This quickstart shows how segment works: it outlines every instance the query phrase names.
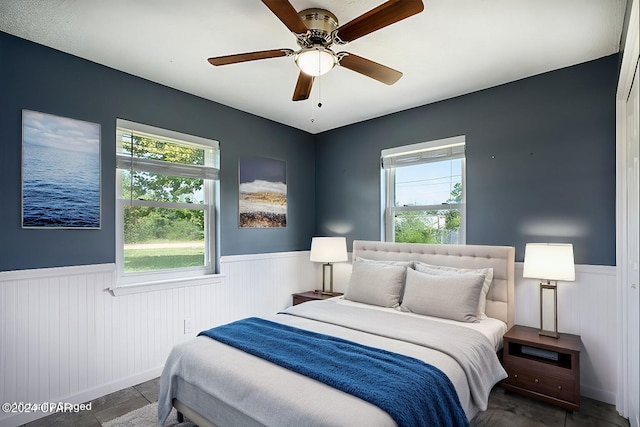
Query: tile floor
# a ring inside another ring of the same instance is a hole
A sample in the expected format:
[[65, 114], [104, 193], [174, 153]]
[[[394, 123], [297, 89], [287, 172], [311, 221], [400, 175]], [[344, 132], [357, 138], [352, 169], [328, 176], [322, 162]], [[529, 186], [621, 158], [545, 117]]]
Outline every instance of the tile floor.
[[[541, 426], [574, 427], [628, 427], [630, 422], [618, 415], [614, 406], [586, 398], [581, 399], [581, 411], [572, 413], [556, 407], [511, 393], [507, 393], [500, 387], [495, 387], [490, 396], [488, 410], [477, 414], [471, 422], [471, 427], [530, 427]], [[25, 427], [99, 427], [103, 423], [158, 400], [159, 378], [92, 400], [92, 411], [76, 413], [60, 413], [26, 424]]]
[[584, 397], [581, 400], [581, 411], [572, 413], [560, 408], [506, 391], [497, 385], [492, 391], [489, 400], [489, 405], [487, 411], [478, 413], [471, 421], [471, 427], [534, 427], [538, 426], [591, 427], [629, 427], [629, 421], [618, 414], [614, 406]]
[[118, 391], [96, 399], [92, 401], [92, 410], [75, 413], [58, 413], [23, 425], [29, 427], [99, 427], [104, 423], [110, 421], [136, 409], [140, 408], [150, 403], [157, 401], [159, 390], [159, 378], [129, 388]]

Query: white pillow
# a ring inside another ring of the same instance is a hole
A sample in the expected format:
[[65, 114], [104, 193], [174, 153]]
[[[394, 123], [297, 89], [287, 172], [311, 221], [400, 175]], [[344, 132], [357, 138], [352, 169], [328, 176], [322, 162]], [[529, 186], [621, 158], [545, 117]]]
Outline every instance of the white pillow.
[[486, 305], [486, 297], [491, 284], [493, 280], [493, 268], [467, 269], [444, 266], [434, 265], [428, 264], [417, 260], [414, 267], [416, 271], [426, 273], [437, 275], [468, 274], [479, 274], [484, 275], [483, 287], [482, 288], [478, 304], [478, 311], [477, 313], [478, 319], [486, 319], [487, 317], [485, 313]]
[[385, 264], [402, 266], [410, 268], [414, 268], [414, 261], [405, 261], [383, 260], [376, 260], [368, 259], [360, 257], [356, 257], [356, 261], [363, 261], [373, 263], [381, 263]]
[[357, 259], [354, 263], [349, 283], [344, 298], [350, 300], [385, 307], [398, 307], [404, 284], [407, 268], [402, 265], [396, 265], [384, 262]]
[[478, 322], [477, 314], [478, 300], [480, 296], [484, 278], [482, 274], [433, 275], [409, 269], [407, 273], [403, 299], [400, 307], [401, 311], [450, 319], [463, 322]]

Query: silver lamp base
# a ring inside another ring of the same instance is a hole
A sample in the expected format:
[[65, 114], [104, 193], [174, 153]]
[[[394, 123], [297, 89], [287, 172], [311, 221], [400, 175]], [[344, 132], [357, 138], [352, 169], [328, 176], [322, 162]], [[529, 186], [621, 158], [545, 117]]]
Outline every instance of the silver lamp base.
[[[557, 282], [552, 284], [550, 280], [545, 283], [540, 282], [540, 325], [539, 336], [545, 336], [555, 338], [559, 338], [558, 328], [557, 307]], [[543, 329], [544, 325], [543, 320], [543, 290], [549, 290], [553, 292], [554, 304], [554, 330], [547, 330]]]
[[[333, 295], [333, 264], [331, 263], [324, 263], [322, 266], [322, 289], [321, 294], [326, 295]], [[329, 267], [329, 288], [327, 291], [325, 286], [326, 282], [326, 267]]]

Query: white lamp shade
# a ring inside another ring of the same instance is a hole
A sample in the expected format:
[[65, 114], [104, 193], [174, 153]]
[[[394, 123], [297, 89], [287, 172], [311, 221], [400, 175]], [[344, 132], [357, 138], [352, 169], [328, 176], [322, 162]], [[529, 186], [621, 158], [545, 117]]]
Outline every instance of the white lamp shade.
[[572, 244], [540, 243], [526, 243], [523, 276], [525, 278], [534, 278], [547, 280], [564, 281], [575, 281], [575, 271], [573, 249]]
[[303, 73], [313, 76], [319, 76], [325, 74], [331, 70], [337, 64], [337, 58], [333, 52], [323, 47], [314, 47], [303, 49], [298, 53], [296, 55], [295, 62]]
[[310, 261], [327, 263], [332, 262], [342, 262], [348, 260], [346, 241], [346, 237], [312, 237], [311, 248]]

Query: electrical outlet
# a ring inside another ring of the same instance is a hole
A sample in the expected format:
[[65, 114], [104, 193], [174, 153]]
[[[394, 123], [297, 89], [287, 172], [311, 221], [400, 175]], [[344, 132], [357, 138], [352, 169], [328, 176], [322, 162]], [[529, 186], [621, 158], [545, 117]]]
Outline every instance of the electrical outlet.
[[193, 330], [192, 319], [188, 318], [184, 319], [184, 334], [189, 334], [193, 332]]

